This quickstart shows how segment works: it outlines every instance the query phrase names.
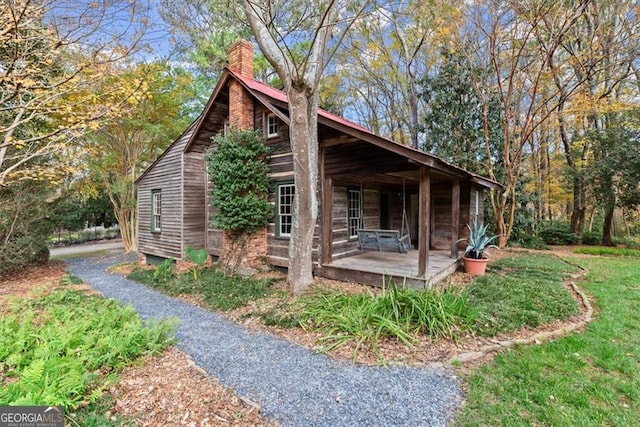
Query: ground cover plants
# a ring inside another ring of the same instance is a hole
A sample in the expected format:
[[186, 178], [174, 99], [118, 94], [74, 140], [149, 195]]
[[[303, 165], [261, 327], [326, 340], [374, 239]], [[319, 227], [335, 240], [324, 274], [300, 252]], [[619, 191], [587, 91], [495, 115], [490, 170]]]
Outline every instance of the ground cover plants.
[[[156, 269], [135, 269], [128, 277], [173, 295], [197, 295], [211, 309], [229, 311], [234, 319], [247, 325], [248, 319], [255, 319], [263, 326], [274, 327], [280, 335], [291, 337], [317, 350], [331, 352], [343, 346], [354, 360], [361, 353], [372, 354], [366, 358], [384, 362], [386, 357], [382, 347], [407, 347], [402, 352], [422, 352], [425, 347], [446, 343], [450, 348], [456, 346], [459, 340], [464, 340], [463, 346], [472, 344], [476, 337], [485, 340], [493, 336], [533, 329], [552, 322], [566, 320], [579, 312], [578, 305], [563, 284], [564, 279], [577, 272], [577, 268], [549, 254], [514, 253], [493, 261], [486, 276], [476, 279], [467, 286], [440, 286], [430, 291], [408, 290], [391, 283], [383, 290], [352, 286], [358, 290], [336, 288], [318, 287], [300, 298], [291, 298], [270, 280], [230, 277], [211, 269], [202, 270], [196, 281], [191, 273], [176, 274], [172, 262], [167, 262]], [[312, 337], [307, 339], [298, 339], [307, 332]]]
[[471, 327], [475, 334], [488, 337], [506, 333], [510, 333], [522, 328], [534, 328], [553, 321], [566, 319], [578, 312], [578, 305], [565, 288], [561, 285], [564, 278], [573, 273], [578, 272], [577, 268], [553, 256], [536, 254], [524, 254], [500, 259], [491, 264], [490, 274], [478, 278], [467, 287], [469, 303], [478, 313]]
[[226, 311], [246, 305], [248, 301], [268, 296], [273, 293], [272, 286], [274, 282], [272, 279], [257, 279], [226, 275], [215, 269], [202, 269], [199, 274], [194, 275], [191, 268], [188, 273], [176, 274], [174, 264], [169, 259], [155, 269], [135, 269], [126, 276], [130, 279], [154, 288], [172, 296], [190, 294], [201, 296], [203, 304], [212, 309]]
[[[130, 365], [142, 356], [159, 353], [171, 344], [174, 325], [167, 321], [156, 323], [143, 322], [132, 307], [121, 307], [117, 302], [100, 297], [87, 295], [80, 291], [67, 289], [60, 289], [38, 297], [15, 299], [7, 306], [3, 305], [3, 314], [0, 323], [0, 405], [63, 405], [67, 414], [90, 405], [100, 406], [104, 391], [116, 382], [118, 374], [124, 367]], [[71, 285], [76, 282], [73, 277], [63, 282]]]
[[640, 425], [640, 287], [638, 281], [640, 274], [640, 260], [593, 257], [571, 258], [571, 262], [581, 265], [589, 272], [586, 279], [579, 284], [592, 298], [598, 317], [583, 331], [540, 346], [523, 346], [497, 356], [494, 362], [480, 367], [464, 375], [467, 393], [467, 403], [457, 417], [456, 425], [608, 425], [625, 426]]
[[633, 257], [640, 258], [640, 249], [629, 248], [609, 247], [578, 247], [573, 250], [574, 253], [592, 255], [608, 256], [619, 257]]

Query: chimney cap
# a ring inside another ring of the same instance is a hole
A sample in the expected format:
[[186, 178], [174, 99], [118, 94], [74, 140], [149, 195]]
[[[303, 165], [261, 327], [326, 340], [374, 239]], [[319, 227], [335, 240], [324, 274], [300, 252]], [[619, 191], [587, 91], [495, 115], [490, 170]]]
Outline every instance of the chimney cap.
[[235, 70], [241, 75], [252, 79], [254, 78], [253, 63], [253, 44], [246, 40], [241, 39], [231, 45], [228, 50], [228, 59], [229, 67]]

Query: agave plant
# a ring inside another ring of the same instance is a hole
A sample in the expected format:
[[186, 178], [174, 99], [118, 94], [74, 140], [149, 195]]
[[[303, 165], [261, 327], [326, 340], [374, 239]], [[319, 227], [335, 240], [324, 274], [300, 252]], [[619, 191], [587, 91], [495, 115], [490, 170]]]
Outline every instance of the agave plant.
[[475, 259], [483, 259], [484, 256], [483, 252], [487, 249], [495, 248], [496, 249], [500, 249], [496, 245], [492, 243], [498, 236], [497, 235], [489, 237], [487, 235], [487, 225], [484, 225], [480, 222], [479, 224], [474, 218], [472, 225], [467, 224], [467, 228], [469, 229], [470, 233], [468, 238], [464, 238], [457, 240], [466, 242], [467, 246], [464, 253], [464, 257]]

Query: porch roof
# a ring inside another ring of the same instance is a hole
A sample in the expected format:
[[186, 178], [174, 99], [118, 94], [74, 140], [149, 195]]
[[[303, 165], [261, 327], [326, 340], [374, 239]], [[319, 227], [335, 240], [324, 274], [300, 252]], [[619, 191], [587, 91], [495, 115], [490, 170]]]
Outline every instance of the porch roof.
[[[407, 158], [417, 163], [449, 174], [468, 178], [473, 182], [487, 188], [497, 189], [501, 187], [499, 183], [488, 178], [470, 172], [462, 168], [452, 164], [434, 155], [396, 142], [392, 140], [375, 134], [364, 127], [339, 116], [322, 109], [318, 109], [318, 119], [319, 123], [347, 134]], [[287, 96], [284, 92], [253, 79], [248, 78], [231, 69], [227, 68], [230, 74], [239, 81], [248, 90], [268, 108], [270, 107], [261, 96], [266, 96], [279, 104], [280, 107], [287, 107]], [[277, 109], [272, 104], [270, 110]], [[288, 123], [288, 116], [285, 122]]]
[[[501, 188], [501, 184], [488, 178], [475, 174], [448, 162], [432, 154], [407, 146], [398, 143], [390, 139], [375, 134], [366, 128], [339, 116], [322, 109], [318, 109], [318, 122], [321, 124], [405, 158], [419, 165], [426, 166], [449, 175], [467, 179], [476, 184], [485, 188], [496, 189]], [[203, 113], [198, 120], [197, 128], [184, 150], [188, 151], [198, 137], [199, 132], [210, 111], [216, 105], [215, 101], [230, 77], [239, 82], [262, 104], [281, 119], [285, 124], [289, 125], [289, 118], [287, 113], [288, 103], [287, 94], [282, 91], [255, 80], [242, 75], [236, 70], [226, 67], [222, 76]]]

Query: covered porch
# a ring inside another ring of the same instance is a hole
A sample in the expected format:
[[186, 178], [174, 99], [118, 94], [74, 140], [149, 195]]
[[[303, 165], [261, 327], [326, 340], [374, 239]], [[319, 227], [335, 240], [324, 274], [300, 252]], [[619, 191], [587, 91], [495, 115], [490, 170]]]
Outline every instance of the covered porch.
[[[384, 277], [392, 277], [398, 283], [405, 282], [413, 287], [427, 288], [442, 280], [455, 271], [459, 262], [459, 238], [466, 235], [466, 225], [473, 217], [482, 220], [482, 194], [486, 188], [498, 188], [499, 184], [464, 170], [422, 151], [400, 145], [355, 128], [345, 126], [343, 134], [331, 129], [324, 129], [320, 152], [321, 209], [318, 240], [318, 273], [324, 277], [382, 286]], [[397, 232], [403, 242], [408, 238], [411, 248], [408, 253], [397, 253], [386, 251], [363, 251], [358, 230], [369, 232], [376, 230]]]
[[430, 250], [428, 266], [425, 273], [421, 274], [418, 268], [419, 264], [419, 250], [411, 250], [406, 253], [381, 252], [373, 251], [364, 251], [358, 254], [336, 260], [321, 267], [321, 275], [327, 278], [365, 284], [372, 286], [381, 287], [391, 279], [399, 285], [405, 284], [409, 287], [416, 289], [429, 289], [457, 270], [461, 259], [451, 257], [451, 252], [444, 250]]

